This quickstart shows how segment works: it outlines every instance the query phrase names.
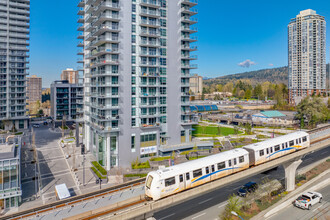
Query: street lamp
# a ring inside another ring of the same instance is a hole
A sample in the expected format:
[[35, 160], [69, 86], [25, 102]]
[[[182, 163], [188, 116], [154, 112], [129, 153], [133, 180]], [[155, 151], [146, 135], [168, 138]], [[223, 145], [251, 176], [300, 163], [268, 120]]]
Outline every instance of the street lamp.
[[231, 211], [231, 214], [238, 217], [243, 220], [244, 220], [242, 217], [235, 212], [233, 211]]

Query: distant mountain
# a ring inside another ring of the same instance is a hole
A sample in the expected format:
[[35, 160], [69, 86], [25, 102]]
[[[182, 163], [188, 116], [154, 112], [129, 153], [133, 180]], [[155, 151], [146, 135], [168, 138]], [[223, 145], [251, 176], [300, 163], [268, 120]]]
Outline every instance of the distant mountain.
[[[206, 85], [217, 83], [215, 84], [226, 84], [227, 82], [240, 80], [245, 79], [246, 79], [250, 80], [252, 84], [255, 84], [264, 82], [268, 81], [274, 83], [283, 83], [287, 84], [288, 80], [288, 67], [287, 66], [283, 67], [273, 68], [268, 69], [264, 69], [260, 70], [241, 73], [222, 76], [220, 77], [209, 79], [203, 80]], [[327, 78], [329, 75], [329, 64], [327, 64]]]

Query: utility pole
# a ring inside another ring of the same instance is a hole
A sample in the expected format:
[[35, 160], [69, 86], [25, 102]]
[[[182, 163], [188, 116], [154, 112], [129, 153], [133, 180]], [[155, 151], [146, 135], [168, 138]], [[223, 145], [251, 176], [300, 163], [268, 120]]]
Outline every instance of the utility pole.
[[35, 135], [33, 127], [31, 132], [32, 138], [32, 145], [31, 143], [33, 150], [33, 155], [35, 167], [35, 192], [36, 198], [38, 194], [37, 174], [37, 163], [36, 165], [37, 158], [37, 154], [35, 144]]
[[85, 153], [83, 156], [83, 186], [85, 186], [85, 161], [86, 157], [85, 159]]

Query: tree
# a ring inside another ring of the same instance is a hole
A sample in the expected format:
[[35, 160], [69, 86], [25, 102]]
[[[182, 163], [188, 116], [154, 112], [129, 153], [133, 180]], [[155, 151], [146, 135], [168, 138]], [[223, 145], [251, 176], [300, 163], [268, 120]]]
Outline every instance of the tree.
[[261, 97], [263, 92], [262, 90], [262, 86], [259, 84], [258, 83], [255, 87], [253, 92], [254, 96], [259, 97]]
[[250, 123], [247, 123], [244, 125], [245, 133], [249, 135], [252, 134], [252, 127]]
[[247, 89], [245, 93], [245, 99], [250, 99], [252, 95], [252, 93], [250, 89]]
[[243, 205], [243, 204], [241, 200], [238, 196], [232, 195], [228, 198], [228, 202], [226, 206], [225, 207], [224, 213], [222, 214], [221, 219], [226, 220], [231, 220], [233, 216], [231, 213], [233, 211], [237, 213], [238, 215], [242, 215], [242, 213], [241, 209]]
[[232, 82], [229, 82], [226, 84], [225, 85], [223, 88], [223, 92], [226, 92], [233, 93], [233, 90], [234, 86]]
[[330, 114], [328, 109], [326, 105], [322, 102], [321, 98], [315, 97], [306, 97], [298, 104], [296, 118], [301, 121], [302, 120], [306, 119], [308, 125], [314, 127], [317, 123], [326, 121], [330, 118]]

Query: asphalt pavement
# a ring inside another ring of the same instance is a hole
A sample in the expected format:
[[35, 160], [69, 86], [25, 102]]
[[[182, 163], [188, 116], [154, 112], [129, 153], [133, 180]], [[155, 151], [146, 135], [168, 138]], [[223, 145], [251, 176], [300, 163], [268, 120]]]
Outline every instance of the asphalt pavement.
[[[154, 218], [158, 220], [185, 219], [217, 219], [224, 207], [224, 204], [227, 200], [230, 195], [235, 194], [240, 187], [246, 183], [250, 181], [261, 183], [263, 178], [276, 179], [283, 181], [284, 179], [284, 170], [282, 166], [279, 166], [277, 170], [271, 170], [245, 179], [231, 184], [190, 200], [170, 207], [166, 209], [159, 211], [154, 214]], [[309, 165], [317, 161], [321, 160], [330, 156], [330, 146], [319, 151], [307, 155], [302, 159], [303, 161], [298, 169]]]
[[305, 210], [295, 207], [291, 205], [285, 209], [284, 209], [276, 214], [276, 215], [268, 219], [273, 220], [285, 219], [296, 220], [322, 219], [323, 218], [325, 219], [329, 219], [330, 217], [330, 185], [316, 191], [322, 194], [323, 198], [322, 202], [315, 205], [310, 209], [312, 210]]

